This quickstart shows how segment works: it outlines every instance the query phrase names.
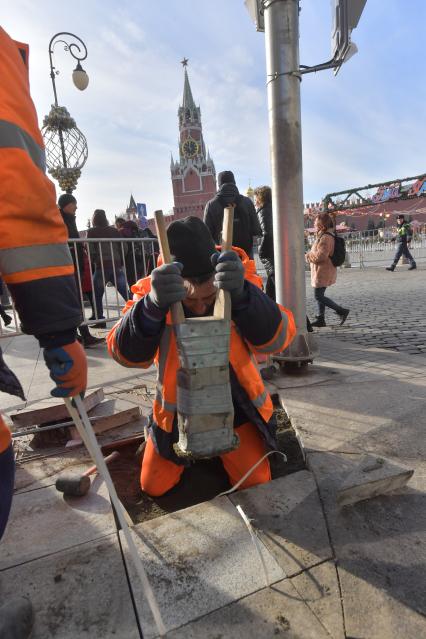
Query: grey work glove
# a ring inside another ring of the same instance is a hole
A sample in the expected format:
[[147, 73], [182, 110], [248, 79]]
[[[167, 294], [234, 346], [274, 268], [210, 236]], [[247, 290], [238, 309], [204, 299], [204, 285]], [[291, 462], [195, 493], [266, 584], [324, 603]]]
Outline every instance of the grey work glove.
[[155, 306], [161, 309], [167, 310], [173, 303], [181, 301], [186, 297], [186, 291], [181, 274], [183, 267], [182, 263], [176, 262], [163, 265], [154, 269], [151, 274], [151, 290], [148, 296]]
[[214, 284], [217, 288], [225, 290], [230, 293], [233, 305], [240, 303], [245, 298], [244, 281], [244, 267], [238, 255], [234, 251], [231, 250], [220, 253], [214, 253], [211, 258], [212, 263], [215, 268]]

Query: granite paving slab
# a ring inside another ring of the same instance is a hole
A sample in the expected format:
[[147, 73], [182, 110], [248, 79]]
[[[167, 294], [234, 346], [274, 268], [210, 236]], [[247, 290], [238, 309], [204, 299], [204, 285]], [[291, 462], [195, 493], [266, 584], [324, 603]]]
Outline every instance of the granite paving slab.
[[84, 543], [73, 548], [52, 554], [0, 572], [0, 600], [2, 604], [18, 594], [30, 598], [34, 609], [35, 621], [31, 639], [140, 639], [132, 606], [116, 534], [111, 534], [101, 540]]
[[201, 618], [167, 635], [171, 639], [242, 639], [267, 639], [271, 638], [300, 639], [331, 639], [329, 634], [321, 621], [303, 600], [293, 585], [292, 580], [286, 579], [267, 589], [266, 588], [234, 602], [230, 605]]
[[105, 485], [98, 475], [92, 481], [91, 490], [83, 497], [66, 497], [53, 486], [48, 486], [35, 490], [14, 495], [11, 512], [6, 531], [1, 543], [0, 570], [32, 560], [82, 543], [100, 538], [116, 530], [107, 490]]
[[300, 471], [254, 488], [231, 494], [230, 498], [235, 505], [240, 505], [256, 530], [259, 537], [288, 577], [332, 557], [332, 551], [329, 544], [329, 540], [322, 509], [313, 475], [307, 471]]
[[[135, 541], [157, 599], [167, 630], [181, 626], [197, 618], [229, 604], [264, 587], [265, 579], [261, 564], [246, 527], [236, 509], [226, 496], [137, 525], [133, 528]], [[128, 561], [129, 570], [134, 584], [140, 615], [144, 621], [143, 632], [146, 639], [156, 636], [155, 626], [132, 564]], [[273, 557], [261, 544], [264, 558], [271, 583], [279, 581], [286, 576]]]
[[[346, 630], [348, 636], [386, 639], [396, 637], [416, 638], [426, 634], [426, 497], [424, 490], [426, 483], [426, 461], [416, 461], [415, 475], [406, 488], [394, 493], [340, 508], [336, 502], [336, 494], [343, 480], [360, 460], [359, 456], [336, 454], [329, 452], [309, 452], [307, 462], [318, 480], [319, 490], [324, 506], [333, 549], [336, 556], [344, 606]], [[423, 633], [418, 632], [422, 625]]]

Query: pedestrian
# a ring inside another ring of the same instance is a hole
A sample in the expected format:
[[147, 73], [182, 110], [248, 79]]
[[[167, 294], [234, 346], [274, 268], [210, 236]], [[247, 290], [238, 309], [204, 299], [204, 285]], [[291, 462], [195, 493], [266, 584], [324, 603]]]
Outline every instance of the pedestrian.
[[[111, 241], [101, 241], [104, 240], [115, 240], [121, 237], [118, 231], [114, 226], [110, 226], [104, 209], [96, 209], [93, 214], [92, 219], [92, 227], [88, 229], [87, 236], [88, 239], [97, 239], [101, 240], [100, 242], [88, 243], [90, 258], [94, 266], [94, 287], [96, 311], [96, 317], [91, 317], [90, 319], [104, 320], [102, 299], [105, 289], [105, 284], [109, 282], [113, 284], [125, 301], [129, 298], [128, 288], [123, 267], [127, 249], [122, 243]], [[94, 325], [100, 328], [106, 328], [106, 322], [101, 321]]]
[[[81, 239], [77, 227], [76, 220], [77, 200], [72, 194], [64, 193], [58, 198], [58, 207], [68, 232], [68, 237], [70, 240], [75, 239]], [[79, 242], [69, 242], [70, 250], [74, 264], [77, 292], [84, 292], [80, 288], [84, 275], [84, 250], [83, 243]], [[83, 324], [78, 328], [81, 338], [81, 342], [85, 348], [90, 348], [104, 342], [104, 338], [97, 338], [91, 334], [87, 325]]]
[[233, 486], [260, 460], [259, 466], [241, 483], [241, 489], [269, 481], [271, 477], [268, 459], [260, 461], [267, 451], [276, 447], [273, 406], [253, 359], [253, 354], [280, 352], [293, 340], [296, 331], [292, 313], [275, 303], [257, 286], [249, 280], [246, 268], [251, 261], [241, 248], [219, 253], [207, 227], [198, 217], [188, 217], [171, 223], [167, 231], [173, 263], [160, 266], [154, 269], [150, 277], [141, 280], [133, 287], [134, 297], [127, 305], [127, 310], [108, 336], [109, 352], [115, 360], [126, 367], [149, 368], [154, 360], [158, 368], [158, 394], [155, 400], [141, 470], [141, 488], [151, 496], [162, 495], [178, 483], [188, 462], [175, 454], [173, 445], [177, 440], [176, 393], [179, 362], [171, 319], [170, 306], [175, 302], [182, 301], [185, 317], [203, 317], [212, 313], [217, 289], [230, 291], [232, 309], [230, 360], [230, 379], [234, 410], [234, 427], [239, 436], [240, 444], [236, 450], [221, 455], [222, 462]]
[[132, 295], [130, 288], [138, 279], [145, 276], [144, 251], [143, 243], [135, 240], [140, 239], [140, 229], [134, 220], [126, 220], [122, 218], [117, 218], [115, 224], [118, 231], [123, 238], [133, 239], [135, 241], [124, 244], [127, 248], [127, 252], [125, 256], [125, 273], [129, 289], [129, 300]]
[[[43, 350], [44, 359], [56, 386], [51, 395], [58, 397], [71, 397], [84, 392], [87, 385], [87, 360], [83, 349], [76, 339], [76, 329], [83, 319], [76, 289], [73, 262], [67, 242], [67, 233], [56, 205], [55, 188], [45, 174], [44, 147], [37, 120], [37, 115], [29, 92], [28, 57], [20, 54], [28, 52], [26, 46], [16, 43], [0, 26], [0, 146], [2, 153], [0, 173], [0, 273], [10, 292], [24, 332], [35, 336]], [[15, 588], [16, 596], [7, 600], [3, 593], [0, 603], [0, 638], [26, 639], [31, 633], [34, 615], [31, 603], [28, 598], [20, 596], [19, 589]], [[11, 433], [0, 416], [0, 540], [5, 530], [12, 502], [15, 466]], [[25, 400], [21, 384], [5, 363], [0, 351], [0, 390]]]
[[221, 242], [221, 237], [224, 208], [230, 205], [234, 205], [233, 245], [243, 249], [250, 259], [253, 259], [253, 238], [262, 234], [254, 205], [251, 199], [240, 194], [236, 185], [234, 175], [232, 171], [227, 170], [218, 174], [218, 190], [216, 196], [206, 203], [204, 214], [204, 221], [209, 229], [214, 240], [218, 246]]
[[328, 213], [324, 212], [317, 215], [314, 222], [314, 226], [316, 234], [316, 238], [311, 248], [306, 254], [306, 261], [310, 264], [311, 274], [311, 283], [314, 290], [314, 294], [318, 307], [318, 313], [315, 321], [310, 324], [314, 327], [325, 327], [325, 308], [328, 307], [335, 311], [340, 318], [340, 325], [343, 325], [347, 318], [350, 310], [346, 309], [336, 303], [325, 295], [326, 288], [335, 283], [337, 278], [337, 268], [332, 264], [331, 256], [333, 255], [335, 242], [333, 233], [331, 232], [334, 227], [334, 223], [332, 218]]
[[258, 249], [259, 257], [266, 270], [267, 278], [265, 290], [266, 294], [274, 300], [276, 299], [275, 284], [274, 257], [273, 234], [272, 211], [272, 192], [270, 186], [259, 186], [254, 191], [255, 205], [258, 218], [262, 233], [262, 237]]
[[88, 300], [90, 304], [92, 313], [90, 317], [94, 317], [96, 312], [95, 308], [93, 290], [93, 282], [88, 254], [87, 246], [85, 244], [83, 251], [83, 262], [84, 266], [83, 271], [83, 275], [81, 279], [81, 283], [83, 298]]
[[145, 269], [146, 275], [150, 275], [151, 272], [155, 267], [159, 253], [159, 247], [158, 240], [156, 236], [147, 225], [145, 228], [140, 230], [140, 237], [152, 241], [144, 243], [145, 251]]
[[[0, 302], [0, 315], [6, 327], [7, 326], [12, 322], [12, 317], [6, 313], [6, 312], [2, 304]], [[3, 295], [3, 282], [1, 278], [0, 276], [0, 301]]]
[[397, 215], [397, 232], [396, 237], [392, 238], [393, 242], [397, 241], [397, 248], [392, 265], [386, 268], [386, 270], [393, 272], [398, 264], [399, 259], [403, 256], [409, 260], [410, 264], [409, 270], [413, 270], [417, 268], [415, 260], [410, 251], [409, 247], [412, 237], [412, 231], [411, 224], [405, 220], [405, 216], [402, 214]]

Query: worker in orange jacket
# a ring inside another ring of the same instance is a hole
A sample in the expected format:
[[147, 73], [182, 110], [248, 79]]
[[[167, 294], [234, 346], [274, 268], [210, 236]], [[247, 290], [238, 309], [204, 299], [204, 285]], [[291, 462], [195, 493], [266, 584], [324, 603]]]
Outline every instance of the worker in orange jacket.
[[[67, 231], [57, 208], [54, 186], [45, 174], [45, 158], [43, 141], [37, 122], [37, 115], [30, 96], [28, 72], [28, 46], [13, 41], [4, 30], [0, 29], [0, 274], [9, 289], [22, 324], [23, 332], [34, 335], [43, 349], [45, 362], [56, 385], [51, 394], [58, 397], [69, 397], [84, 392], [87, 382], [87, 363], [84, 351], [76, 339], [76, 328], [83, 320], [76, 289], [73, 264], [67, 242]], [[0, 415], [0, 539], [5, 529], [11, 505], [14, 479], [14, 461], [10, 432]], [[0, 605], [0, 637], [28, 637], [32, 624], [32, 610], [30, 602], [23, 597]], [[20, 382], [6, 365], [0, 352], [0, 390], [25, 399]]]
[[[197, 217], [190, 217], [171, 223], [167, 232], [174, 263], [160, 266], [153, 270], [150, 277], [142, 280], [132, 287], [134, 298], [127, 303], [124, 316], [113, 328], [108, 337], [109, 352], [116, 361], [125, 366], [147, 368], [154, 362], [158, 368], [157, 389], [141, 470], [141, 488], [152, 496], [162, 495], [178, 483], [187, 462], [174, 452], [173, 445], [178, 439], [176, 411], [178, 358], [175, 336], [171, 324], [170, 305], [181, 300], [186, 317], [211, 315], [218, 287], [230, 291], [232, 305], [231, 339], [229, 356], [231, 391], [234, 409], [234, 428], [238, 434], [240, 443], [237, 449], [221, 455], [222, 463], [233, 486], [269, 451], [276, 447], [273, 406], [254, 360], [255, 355], [261, 353], [271, 354], [283, 350], [293, 338], [296, 331], [292, 313], [279, 305], [263, 293], [259, 286], [261, 280], [255, 273], [245, 270], [250, 260], [242, 248], [218, 253], [208, 227]], [[271, 477], [268, 458], [265, 458], [241, 484], [241, 489], [269, 481]]]

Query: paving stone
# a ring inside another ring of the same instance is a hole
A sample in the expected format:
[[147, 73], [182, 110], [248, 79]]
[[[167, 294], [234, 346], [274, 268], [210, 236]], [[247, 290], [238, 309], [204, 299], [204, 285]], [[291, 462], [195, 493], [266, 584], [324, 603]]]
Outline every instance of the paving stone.
[[335, 450], [372, 452], [380, 455], [392, 457], [404, 456], [408, 458], [419, 459], [426, 459], [426, 439], [423, 431], [426, 388], [424, 379], [418, 377], [407, 380], [391, 379], [371, 382], [357, 386], [355, 393], [351, 384], [343, 385], [314, 386], [304, 389], [287, 389], [280, 394], [281, 399], [293, 425], [301, 435], [305, 447], [317, 450]]
[[287, 576], [291, 576], [332, 556], [328, 535], [313, 475], [307, 471], [301, 471], [262, 485], [229, 496], [235, 505], [240, 505], [256, 530], [260, 538], [282, 568]]
[[71, 549], [53, 554], [0, 572], [0, 600], [2, 604], [18, 594], [27, 597], [31, 600], [35, 614], [35, 621], [31, 639], [140, 639], [131, 602], [116, 533], [97, 541], [86, 543]]
[[14, 495], [11, 513], [6, 531], [1, 543], [0, 570], [80, 544], [109, 534], [116, 529], [105, 484], [97, 475], [85, 497], [65, 497], [52, 486], [48, 486], [35, 490]]
[[333, 639], [346, 639], [345, 634], [341, 596], [336, 566], [333, 561], [323, 563], [303, 572], [290, 580], [292, 584], [303, 599], [328, 632]]
[[[314, 614], [308, 605], [302, 599], [290, 580], [285, 580], [276, 584], [271, 588], [262, 590], [233, 603], [225, 608], [214, 612], [167, 635], [171, 639], [242, 639], [258, 639], [275, 637], [289, 639], [329, 639], [330, 636], [318, 617]], [[336, 639], [340, 639], [340, 635], [335, 635]]]
[[[246, 527], [236, 509], [227, 497], [221, 497], [208, 502], [140, 524], [132, 528], [138, 549], [158, 601], [167, 630], [178, 627], [257, 591], [265, 586], [265, 579], [261, 564]], [[155, 637], [155, 628], [132, 563], [128, 560], [128, 565], [134, 584], [141, 618], [145, 620], [143, 631], [145, 639]], [[271, 554], [260, 544], [271, 583], [280, 581], [286, 576]]]
[[383, 639], [405, 637], [414, 639], [424, 635], [426, 610], [426, 509], [425, 498], [426, 476], [426, 463], [423, 459], [415, 462], [415, 476], [403, 491], [341, 508], [337, 506], [336, 495], [342, 481], [358, 461], [357, 456], [339, 455], [327, 452], [308, 453], [309, 465], [317, 479], [322, 500], [325, 508], [332, 544], [336, 555], [345, 611], [346, 636]]

